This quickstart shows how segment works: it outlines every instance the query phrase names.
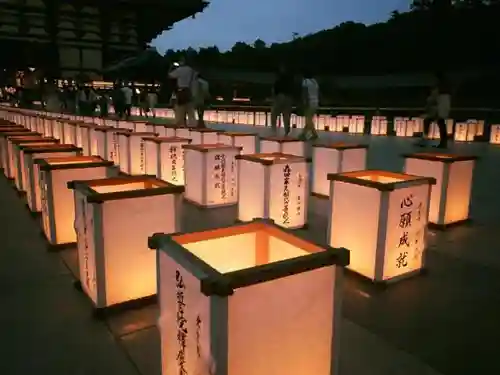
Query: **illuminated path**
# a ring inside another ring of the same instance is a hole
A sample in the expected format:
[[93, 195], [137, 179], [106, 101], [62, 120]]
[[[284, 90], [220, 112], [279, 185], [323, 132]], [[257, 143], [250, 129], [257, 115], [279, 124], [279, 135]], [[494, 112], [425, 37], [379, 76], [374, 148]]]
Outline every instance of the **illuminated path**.
[[[454, 375], [500, 373], [500, 364], [496, 359], [500, 329], [500, 256], [499, 252], [500, 204], [500, 150], [487, 145], [457, 145], [457, 151], [474, 153], [483, 157], [476, 168], [471, 214], [475, 222], [472, 226], [456, 228], [445, 233], [431, 233], [431, 248], [429, 256], [429, 274], [399, 283], [384, 290], [378, 290], [349, 276], [346, 280], [341, 355], [341, 375]], [[2, 239], [0, 254], [0, 288], [2, 307], [0, 314], [3, 347], [0, 371], [2, 375], [46, 374], [57, 375], [160, 375], [159, 339], [155, 326], [157, 307], [151, 307], [112, 318], [104, 323], [93, 320], [90, 315], [90, 306], [85, 297], [73, 289], [71, 271], [75, 264], [75, 251], [69, 250], [56, 255], [47, 253], [38, 226], [8, 182], [2, 177], [0, 181], [0, 235]], [[410, 140], [342, 135], [329, 137], [356, 142], [370, 139], [369, 167], [401, 170], [402, 162], [397, 155], [411, 150]], [[235, 218], [235, 208], [200, 210], [185, 203], [183, 219], [184, 230], [193, 230], [230, 224]], [[325, 241], [326, 231], [323, 202], [313, 199], [310, 209], [310, 230], [298, 233], [321, 244]], [[221, 128], [248, 130], [248, 127], [217, 126]]]

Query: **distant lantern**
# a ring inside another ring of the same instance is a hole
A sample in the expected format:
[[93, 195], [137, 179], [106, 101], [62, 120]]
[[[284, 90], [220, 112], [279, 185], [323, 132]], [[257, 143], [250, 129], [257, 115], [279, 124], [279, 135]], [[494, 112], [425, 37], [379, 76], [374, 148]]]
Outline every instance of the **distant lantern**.
[[500, 125], [491, 125], [490, 142], [492, 144], [496, 144], [496, 145], [500, 144]]
[[[430, 126], [429, 138], [432, 139], [440, 139], [440, 135], [439, 128], [438, 124], [436, 122], [432, 122]], [[453, 136], [453, 129], [454, 123], [453, 119], [447, 119], [445, 123], [446, 129], [448, 135]]]
[[321, 197], [329, 197], [330, 183], [327, 177], [328, 174], [364, 170], [366, 169], [367, 152], [368, 146], [359, 144], [335, 143], [324, 145], [313, 145], [312, 161], [313, 171], [312, 190], [312, 194]]
[[331, 180], [330, 199], [330, 216], [328, 234], [328, 242], [330, 246], [348, 248], [351, 252], [350, 269], [376, 282], [388, 282], [420, 272], [424, 267], [424, 253], [426, 249], [426, 237], [431, 186], [436, 183], [433, 178], [423, 177], [377, 170], [367, 170], [334, 174], [327, 176]]
[[305, 241], [269, 223], [255, 222], [226, 228], [171, 236], [158, 233], [149, 238], [149, 247], [157, 250], [160, 317], [158, 323], [161, 345], [162, 375], [193, 374], [197, 373], [212, 374], [223, 372], [229, 375], [276, 374], [303, 375], [304, 371], [319, 375], [338, 375], [343, 268], [349, 263], [349, 252], [345, 249], [324, 248]]
[[349, 133], [358, 134], [363, 134], [364, 132], [365, 118], [364, 116], [351, 116], [349, 120]]
[[175, 185], [184, 185], [184, 151], [182, 146], [190, 144], [190, 139], [175, 137], [144, 137], [145, 147], [145, 173], [149, 175], [154, 175], [163, 180]]
[[236, 204], [238, 199], [238, 180], [237, 165], [235, 157], [240, 154], [242, 148], [221, 144], [214, 144], [212, 145], [204, 144], [202, 145], [186, 145], [182, 146], [184, 150], [185, 184], [185, 199], [197, 205], [205, 207], [216, 207]]
[[62, 119], [54, 119], [53, 130], [53, 137], [59, 140], [64, 140], [64, 123]]
[[253, 133], [231, 132], [220, 132], [218, 138], [220, 143], [240, 147], [242, 147], [242, 150], [241, 154], [256, 154], [257, 138], [257, 134]]
[[22, 150], [23, 157], [22, 161], [23, 185], [25, 187], [27, 203], [32, 212], [41, 212], [41, 196], [39, 180], [39, 169], [35, 162], [36, 159], [43, 158], [73, 156], [78, 156], [82, 155], [82, 149], [73, 145], [57, 144], [41, 146], [32, 146]]
[[39, 146], [48, 146], [59, 143], [57, 140], [43, 137], [36, 138], [36, 136], [30, 139], [28, 137], [22, 138], [13, 137], [12, 139], [8, 139], [9, 149], [11, 150], [9, 153], [9, 176], [7, 177], [14, 179], [16, 188], [21, 191], [25, 191], [25, 187], [23, 177], [23, 152], [24, 148]]
[[372, 117], [371, 126], [371, 135], [387, 135], [388, 124], [386, 116], [374, 116]]
[[119, 134], [124, 133], [129, 133], [131, 130], [111, 127], [100, 127], [96, 129], [97, 151], [97, 155], [107, 160], [112, 161], [117, 165], [119, 165]]
[[9, 178], [10, 158], [11, 158], [12, 146], [9, 144], [8, 139], [13, 137], [20, 136], [40, 136], [40, 134], [23, 129], [19, 129], [19, 131], [4, 131], [2, 128], [0, 131], [0, 142], [1, 162], [1, 166], [4, 170], [4, 174]]
[[66, 121], [64, 127], [64, 139], [63, 143], [68, 144], [72, 144], [77, 145], [77, 133], [79, 130], [77, 121]]
[[40, 170], [40, 195], [43, 229], [46, 237], [51, 246], [64, 246], [76, 243], [76, 233], [74, 228], [75, 216], [75, 210], [73, 193], [67, 186], [68, 182], [76, 180], [83, 180], [100, 179], [108, 177], [113, 177], [116, 173], [116, 169], [109, 168], [114, 164], [96, 156], [74, 156], [70, 157], [55, 157], [35, 160]]
[[80, 127], [81, 131], [82, 143], [81, 147], [82, 147], [84, 156], [97, 155], [97, 147], [96, 130], [99, 126], [92, 124], [81, 124]]
[[337, 115], [336, 119], [337, 123], [337, 127], [341, 132], [345, 130], [346, 131], [348, 131], [350, 122], [350, 116], [348, 115]]
[[134, 132], [143, 133], [149, 132], [148, 129], [148, 123], [144, 121], [133, 121], [133, 125], [134, 129], [133, 130]]
[[199, 144], [214, 144], [218, 143], [218, 135], [219, 131], [213, 129], [199, 128], [197, 129], [191, 129], [189, 138], [192, 140], [192, 144], [194, 145]]
[[121, 132], [123, 133], [119, 133], [119, 165], [122, 172], [133, 175], [142, 175], [146, 174], [145, 165], [145, 157], [144, 138], [147, 137], [155, 137], [156, 133]]
[[243, 221], [249, 221], [255, 218], [270, 218], [278, 225], [286, 228], [295, 229], [303, 227], [307, 224], [308, 194], [308, 169], [306, 159], [302, 157], [278, 153], [243, 155], [237, 156], [239, 163], [239, 187], [238, 220]]
[[474, 141], [474, 137], [479, 134], [478, 133], [478, 124], [474, 122], [463, 122], [459, 123], [456, 123], [455, 128], [454, 140], [457, 141], [470, 142]]
[[176, 233], [180, 231], [180, 200], [184, 187], [174, 186], [150, 176], [128, 176], [88, 181], [74, 181], [67, 185], [74, 190], [75, 202], [75, 225], [79, 264], [79, 272], [82, 288], [92, 301], [96, 309], [100, 309], [156, 295], [156, 254], [148, 250], [147, 241], [148, 236], [156, 232]]
[[429, 222], [440, 227], [458, 223], [468, 220], [474, 169], [477, 157], [473, 156], [456, 155], [433, 152], [423, 153], [408, 154], [404, 155], [405, 161], [405, 172], [411, 174], [431, 177], [436, 180], [436, 185], [432, 187], [429, 214]]
[[416, 125], [415, 121], [405, 118], [401, 118], [403, 119], [396, 119], [394, 124], [395, 128], [396, 136], [401, 137], [413, 137], [414, 133], [418, 130], [416, 130]]
[[301, 140], [295, 138], [289, 137], [262, 137], [260, 141], [260, 153], [280, 153], [299, 156], [305, 156], [305, 142]]
[[[188, 127], [175, 127], [175, 136], [182, 138], [191, 138], [191, 129]], [[168, 134], [167, 135], [168, 137]]]

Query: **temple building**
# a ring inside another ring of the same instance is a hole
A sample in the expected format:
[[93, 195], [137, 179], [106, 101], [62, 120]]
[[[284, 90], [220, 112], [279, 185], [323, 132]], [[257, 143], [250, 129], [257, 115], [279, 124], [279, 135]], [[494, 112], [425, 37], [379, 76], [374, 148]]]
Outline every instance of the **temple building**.
[[0, 45], [2, 57], [0, 67], [4, 72], [30, 68], [42, 71], [44, 76], [56, 78], [73, 78], [83, 75], [92, 76], [99, 75], [103, 67], [145, 49], [148, 43], [162, 32], [171, 28], [174, 23], [188, 17], [193, 17], [207, 6], [209, 2], [202, 0], [0, 0]]

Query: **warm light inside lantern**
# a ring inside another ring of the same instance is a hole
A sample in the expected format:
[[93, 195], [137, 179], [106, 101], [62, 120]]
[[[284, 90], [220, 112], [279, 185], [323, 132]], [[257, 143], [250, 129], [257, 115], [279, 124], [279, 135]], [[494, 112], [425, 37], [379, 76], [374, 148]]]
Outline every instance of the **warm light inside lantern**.
[[95, 162], [100, 162], [103, 160], [99, 157], [91, 156], [72, 156], [68, 157], [63, 157], [49, 158], [45, 159], [48, 165], [64, 165], [83, 164]]
[[132, 181], [130, 182], [119, 182], [115, 184], [103, 185], [91, 186], [92, 190], [96, 192], [101, 194], [108, 193], [120, 192], [137, 190], [157, 188], [164, 187], [164, 185], [155, 184], [154, 182], [150, 181]]

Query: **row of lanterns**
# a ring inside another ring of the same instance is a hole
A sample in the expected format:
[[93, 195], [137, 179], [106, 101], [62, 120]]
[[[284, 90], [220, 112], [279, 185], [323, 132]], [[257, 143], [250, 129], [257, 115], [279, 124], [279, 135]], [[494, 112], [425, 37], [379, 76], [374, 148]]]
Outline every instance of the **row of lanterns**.
[[[138, 122], [91, 124], [92, 118], [71, 119], [67, 114], [54, 117], [9, 108], [0, 111], [3, 122], [0, 132], [1, 166], [19, 191], [25, 191], [30, 210], [41, 213], [44, 233], [52, 247], [77, 243], [80, 283], [98, 310], [158, 295], [160, 310], [159, 328], [162, 340], [162, 374], [191, 373], [203, 365], [207, 369], [228, 364], [230, 373], [240, 372], [242, 360], [255, 374], [255, 369], [283, 371], [298, 375], [306, 362], [316, 373], [331, 374], [337, 367], [340, 288], [343, 266], [373, 281], [389, 282], [418, 273], [424, 268], [427, 224], [447, 226], [467, 219], [475, 157], [430, 153], [405, 155], [405, 173], [366, 169], [367, 146], [348, 144], [314, 145], [311, 165], [304, 155], [304, 142], [291, 138], [260, 138], [251, 133], [218, 132], [210, 129], [190, 129]], [[180, 221], [183, 199], [205, 208], [238, 205], [238, 218], [243, 224], [195, 233], [183, 233]], [[328, 247], [321, 247], [298, 238], [288, 230], [306, 226], [310, 191], [324, 200], [329, 212]], [[287, 343], [271, 360], [268, 354], [277, 350], [270, 338], [278, 332], [287, 336]], [[316, 315], [309, 318], [303, 313], [300, 301]], [[315, 348], [304, 357], [303, 342]], [[312, 187], [309, 178], [310, 167], [312, 171]]]

